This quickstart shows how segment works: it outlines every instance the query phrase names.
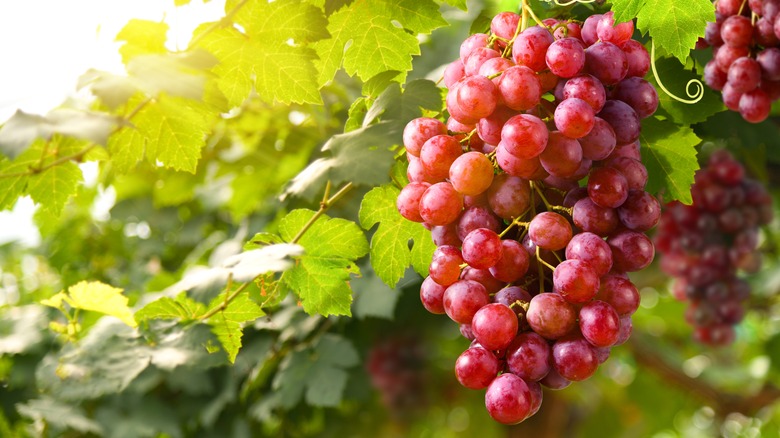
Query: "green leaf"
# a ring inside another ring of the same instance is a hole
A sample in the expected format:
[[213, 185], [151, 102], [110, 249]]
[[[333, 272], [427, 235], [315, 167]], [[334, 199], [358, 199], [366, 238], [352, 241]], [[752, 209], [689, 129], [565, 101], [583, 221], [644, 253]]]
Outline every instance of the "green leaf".
[[82, 281], [69, 287], [67, 294], [60, 292], [51, 299], [42, 301], [42, 304], [58, 307], [62, 300], [74, 308], [97, 312], [116, 317], [131, 327], [136, 327], [137, 324], [128, 305], [128, 298], [122, 295], [122, 290], [97, 281], [92, 282]]
[[200, 315], [204, 314], [206, 310], [206, 306], [199, 302], [193, 300], [187, 296], [186, 292], [182, 292], [173, 299], [167, 297], [163, 297], [148, 304], [136, 312], [134, 316], [135, 320], [139, 323], [153, 319], [178, 319], [184, 321], [194, 320]]
[[[248, 294], [244, 293], [235, 298], [223, 309], [207, 320], [208, 324], [212, 327], [212, 331], [220, 342], [228, 356], [230, 363], [234, 362], [237, 354], [242, 345], [241, 339], [243, 334], [242, 322], [253, 321], [265, 314], [260, 307], [249, 298]], [[210, 310], [219, 308], [224, 305], [225, 298], [225, 292], [216, 297], [209, 305]]]
[[26, 401], [25, 403], [17, 404], [16, 408], [20, 415], [37, 423], [45, 423], [48, 430], [49, 428], [63, 432], [67, 429], [71, 429], [84, 434], [94, 434], [100, 436], [105, 432], [99, 423], [89, 418], [85, 412], [78, 406], [53, 399], [45, 396], [44, 398], [32, 399]]
[[[366, 194], [361, 204], [359, 216], [362, 227], [368, 230], [379, 222], [379, 226], [371, 239], [371, 263], [378, 276], [390, 287], [395, 287], [404, 274], [407, 267], [415, 260], [415, 270], [423, 275], [427, 270], [435, 247], [429, 233], [422, 225], [407, 220], [398, 213], [396, 205], [396, 200], [400, 190], [391, 185], [376, 187]], [[414, 241], [412, 249], [408, 248], [410, 239]]]
[[261, 248], [267, 245], [283, 243], [283, 239], [279, 236], [275, 234], [266, 232], [259, 232], [254, 235], [243, 247], [244, 250], [248, 250]]
[[465, 0], [444, 0], [444, 3], [448, 4], [464, 11], [467, 11], [467, 1]]
[[692, 202], [690, 188], [694, 181], [694, 176], [699, 167], [695, 146], [699, 144], [700, 140], [690, 127], [680, 126], [651, 117], [643, 120], [640, 140], [642, 160], [647, 168], [649, 176], [647, 190], [652, 193], [664, 191], [664, 201], [679, 200], [687, 205]]
[[405, 124], [410, 120], [422, 115], [421, 108], [432, 110], [440, 110], [442, 106], [442, 97], [441, 90], [431, 80], [419, 79], [407, 83], [402, 94], [399, 84], [391, 84], [376, 100], [368, 112], [363, 123], [365, 127], [374, 122], [381, 116], [382, 120], [393, 120]]
[[703, 37], [707, 21], [715, 21], [714, 4], [709, 0], [691, 0], [683, 2], [676, 0], [647, 0], [637, 15], [637, 26], [643, 33], [648, 32], [653, 41], [661, 48], [674, 56], [684, 63], [699, 37]]
[[352, 367], [359, 363], [359, 357], [353, 345], [346, 338], [329, 334], [322, 337], [314, 351], [298, 351], [286, 357], [280, 365], [279, 370], [272, 383], [273, 390], [279, 393], [279, 398], [274, 401], [276, 405], [288, 408], [295, 406], [301, 399], [305, 393], [305, 400], [309, 405], [335, 407], [340, 403], [348, 377], [344, 369]]
[[52, 167], [46, 171], [30, 176], [28, 182], [27, 193], [50, 214], [55, 217], [59, 216], [68, 199], [77, 192], [78, 185], [83, 179], [83, 174], [77, 165], [72, 162], [66, 162]]
[[362, 268], [363, 274], [361, 277], [357, 278], [352, 281], [352, 286], [356, 293], [356, 297], [353, 307], [353, 313], [357, 318], [362, 319], [372, 317], [393, 320], [396, 306], [401, 294], [398, 290], [390, 288], [378, 277], [373, 273], [371, 269], [366, 270]]
[[[702, 84], [704, 94], [701, 100], [694, 104], [683, 103], [674, 99], [661, 89], [658, 85], [655, 77], [651, 75], [648, 79], [655, 86], [658, 93], [660, 108], [669, 115], [669, 119], [680, 125], [689, 125], [702, 122], [712, 115], [725, 110], [721, 96], [706, 86]], [[658, 74], [666, 88], [675, 95], [687, 99], [687, 88], [690, 80], [700, 80], [701, 76], [694, 71], [685, 69], [674, 58], [663, 58], [656, 61], [656, 66]], [[691, 85], [691, 91], [699, 90], [696, 85]]]
[[141, 89], [148, 95], [155, 96], [161, 93], [197, 100], [203, 100], [207, 80], [210, 74], [208, 70], [215, 66], [219, 61], [213, 55], [202, 48], [179, 54], [157, 54], [137, 56], [128, 63], [127, 70], [136, 88]]
[[629, 21], [637, 17], [640, 11], [644, 6], [647, 0], [611, 0], [612, 6], [611, 10], [614, 12], [614, 18], [616, 23]]
[[[368, 243], [363, 233], [355, 223], [342, 219], [332, 219], [324, 214], [315, 221], [298, 242], [305, 250], [305, 254], [297, 261], [296, 266], [283, 274], [282, 281], [300, 297], [304, 309], [307, 313], [327, 315], [334, 314], [351, 315], [350, 304], [352, 300], [352, 292], [348, 283], [352, 274], [359, 274], [359, 270], [353, 261], [368, 253]], [[290, 241], [316, 213], [310, 210], [294, 210], [282, 219], [279, 225], [279, 231], [285, 240]]]
[[[419, 44], [414, 34], [426, 34], [439, 27], [447, 25], [438, 10], [438, 5], [430, 0], [357, 0], [349, 5], [340, 9], [329, 17], [328, 30], [332, 38], [321, 40], [313, 45], [320, 59], [316, 64], [320, 73], [317, 82], [322, 85], [333, 79], [337, 70], [343, 65], [348, 75], [356, 75], [365, 81], [387, 70], [395, 70], [404, 73], [412, 69], [412, 55], [420, 55]], [[399, 23], [401, 27], [395, 27], [394, 22]]]
[[254, 87], [259, 95], [267, 102], [278, 101], [282, 103], [321, 103], [321, 99], [315, 79], [316, 73], [313, 62], [315, 57], [313, 52], [303, 47], [290, 46], [286, 42], [265, 41], [245, 35], [233, 28], [226, 28], [212, 32], [202, 40], [201, 45], [215, 55], [221, 62], [212, 70], [219, 76], [217, 81], [218, 87], [224, 94], [231, 106], [238, 106], [247, 98]]
[[154, 53], [166, 53], [167, 49], [165, 48], [166, 36], [169, 26], [165, 23], [139, 19], [131, 19], [120, 31], [116, 37], [116, 41], [124, 41], [125, 43], [120, 47], [119, 51], [122, 56], [122, 60], [126, 64], [133, 58], [139, 55]]
[[[238, 10], [234, 18], [236, 22], [246, 29], [248, 34], [260, 40], [269, 40], [284, 41], [291, 39], [298, 43], [316, 41], [328, 37], [327, 27], [327, 20], [320, 8], [300, 0], [278, 0], [271, 2], [264, 0], [251, 0]], [[225, 7], [226, 11], [232, 10], [240, 0], [228, 0]]]

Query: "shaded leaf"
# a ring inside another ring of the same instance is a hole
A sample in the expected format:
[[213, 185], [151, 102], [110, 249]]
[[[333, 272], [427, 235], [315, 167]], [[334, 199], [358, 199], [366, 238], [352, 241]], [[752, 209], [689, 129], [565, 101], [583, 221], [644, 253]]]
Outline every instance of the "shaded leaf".
[[[260, 307], [249, 298], [248, 294], [244, 293], [239, 295], [228, 303], [226, 307], [207, 320], [208, 324], [212, 327], [212, 331], [220, 342], [228, 356], [228, 360], [233, 363], [242, 345], [241, 339], [243, 334], [243, 323], [254, 320], [265, 314]], [[224, 305], [225, 297], [225, 292], [216, 297], [209, 305], [210, 310], [218, 308]]]
[[676, 125], [668, 121], [663, 121], [650, 117], [642, 121], [641, 142], [642, 163], [647, 167], [649, 176], [647, 188], [648, 192], [653, 193], [664, 192], [664, 201], [679, 200], [687, 205], [692, 202], [690, 188], [694, 181], [694, 176], [699, 167], [695, 146], [701, 142], [691, 128]]

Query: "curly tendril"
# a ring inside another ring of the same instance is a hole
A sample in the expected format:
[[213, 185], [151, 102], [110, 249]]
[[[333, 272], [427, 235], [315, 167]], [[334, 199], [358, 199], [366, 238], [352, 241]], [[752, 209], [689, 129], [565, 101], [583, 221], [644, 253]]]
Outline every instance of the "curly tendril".
[[568, 6], [577, 3], [587, 4], [589, 3], [593, 3], [597, 0], [571, 0], [564, 2], [562, 2], [558, 0], [552, 0], [556, 5], [561, 6]]
[[[690, 99], [684, 99], [676, 96], [665, 87], [661, 81], [656, 68], [655, 45], [653, 41], [651, 41], [651, 50], [650, 54], [651, 60], [651, 68], [655, 79], [659, 87], [669, 96], [673, 99], [682, 103], [689, 104], [694, 104], [700, 101], [704, 95], [704, 85], [699, 79], [690, 79], [686, 85], [686, 94]], [[690, 90], [693, 85], [697, 89], [694, 94]]]

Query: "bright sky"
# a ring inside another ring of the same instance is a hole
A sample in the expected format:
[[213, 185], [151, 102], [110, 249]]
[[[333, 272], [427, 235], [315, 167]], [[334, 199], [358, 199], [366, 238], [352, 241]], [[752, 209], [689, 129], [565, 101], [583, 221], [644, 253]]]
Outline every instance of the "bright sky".
[[[124, 70], [114, 37], [129, 19], [138, 18], [166, 22], [169, 26], [169, 48], [173, 49], [185, 47], [194, 28], [201, 23], [218, 19], [224, 12], [224, 0], [214, 0], [204, 3], [200, 0], [192, 0], [190, 5], [176, 8], [172, 0], [22, 0], [0, 2], [0, 53], [3, 57], [0, 72], [0, 123], [4, 122], [18, 109], [33, 113], [44, 114], [61, 103], [68, 97], [75, 94], [78, 77], [91, 67], [122, 74]], [[0, 243], [18, 239], [32, 246], [38, 242], [39, 236], [30, 219], [34, 211], [33, 203], [28, 199], [19, 202], [13, 212], [0, 212]]]

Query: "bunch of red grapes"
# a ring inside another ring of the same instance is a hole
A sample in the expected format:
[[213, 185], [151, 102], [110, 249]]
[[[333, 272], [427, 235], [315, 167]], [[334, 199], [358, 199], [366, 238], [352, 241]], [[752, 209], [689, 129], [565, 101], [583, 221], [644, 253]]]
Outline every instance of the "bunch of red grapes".
[[648, 175], [639, 155], [640, 120], [653, 114], [659, 102], [654, 87], [642, 78], [651, 66], [648, 52], [639, 42], [632, 40], [633, 22], [615, 24], [612, 13], [590, 16], [581, 27], [577, 22], [550, 20], [522, 29], [520, 15], [507, 12], [494, 16], [489, 34], [473, 34], [460, 45], [460, 58], [449, 64], [444, 74], [448, 121], [420, 117], [407, 124], [403, 135], [408, 161], [408, 183], [396, 201], [401, 215], [428, 227], [437, 246], [420, 292], [422, 303], [431, 313], [448, 315], [473, 344], [456, 360], [455, 373], [463, 387], [486, 390], [485, 402], [489, 414], [500, 423], [515, 424], [533, 415], [541, 406], [543, 385], [554, 390], [590, 377], [607, 358], [611, 347], [625, 342], [631, 331], [631, 316], [639, 306], [639, 293], [625, 273], [642, 269], [652, 262], [655, 248], [644, 232], [655, 226], [660, 216], [660, 203], [644, 190]]
[[757, 123], [766, 119], [770, 113], [772, 102], [780, 98], [780, 0], [718, 0], [716, 6], [716, 22], [707, 24], [705, 42], [713, 48], [713, 59], [706, 64], [704, 72], [704, 80], [710, 88], [721, 91], [724, 105], [733, 111], [738, 111], [747, 122]]
[[758, 241], [758, 227], [772, 221], [771, 197], [759, 182], [746, 178], [744, 168], [727, 152], [722, 150], [711, 154], [707, 167], [698, 171], [691, 192], [694, 202], [690, 206], [675, 202], [669, 204], [663, 213], [654, 242], [662, 255], [661, 267], [667, 274], [676, 277], [672, 290], [674, 297], [682, 301], [691, 300], [686, 315], [687, 321], [695, 327], [694, 339], [707, 345], [727, 345], [734, 341], [735, 335], [733, 326], [741, 321], [744, 315], [743, 303], [750, 295], [749, 285], [737, 276], [737, 271], [755, 272], [760, 268], [761, 258], [756, 248]]

